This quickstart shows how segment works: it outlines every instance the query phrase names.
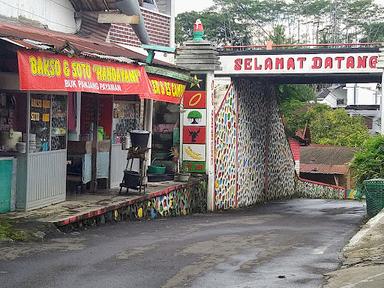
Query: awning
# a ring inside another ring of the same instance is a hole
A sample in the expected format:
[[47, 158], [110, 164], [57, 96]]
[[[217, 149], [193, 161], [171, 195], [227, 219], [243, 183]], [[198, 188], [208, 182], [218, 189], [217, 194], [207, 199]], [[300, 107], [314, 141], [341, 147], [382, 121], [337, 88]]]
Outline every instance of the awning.
[[146, 95], [141, 96], [142, 98], [171, 103], [176, 104], [180, 104], [182, 98], [186, 87], [186, 83], [172, 78], [168, 78], [155, 75], [149, 75], [149, 78], [151, 86], [151, 93]]
[[90, 93], [123, 95], [132, 94], [137, 94], [143, 97], [147, 97], [152, 94], [148, 77], [143, 66], [131, 64], [125, 64], [101, 61], [77, 57], [70, 57], [46, 52], [28, 51], [23, 51], [19, 50], [17, 54], [18, 58], [18, 63], [20, 86], [20, 90], [45, 91], [92, 92]]
[[18, 51], [18, 62], [20, 82], [20, 89], [36, 91], [63, 91], [90, 92], [104, 94], [118, 94], [122, 95], [137, 94], [142, 98], [179, 104], [187, 82], [193, 81], [187, 70], [181, 69], [173, 64], [155, 59], [153, 65], [144, 65], [146, 56], [115, 44], [98, 41], [94, 39], [12, 23], [0, 23], [0, 41], [4, 41], [16, 46]]

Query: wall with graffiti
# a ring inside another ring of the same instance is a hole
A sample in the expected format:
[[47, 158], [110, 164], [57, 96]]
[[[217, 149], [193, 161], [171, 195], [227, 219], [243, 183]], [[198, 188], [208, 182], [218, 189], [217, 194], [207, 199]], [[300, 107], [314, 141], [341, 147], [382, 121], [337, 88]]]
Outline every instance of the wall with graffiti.
[[293, 159], [285, 133], [283, 124], [278, 113], [276, 93], [273, 85], [266, 85], [251, 79], [234, 79], [232, 86], [217, 110], [215, 122], [216, 126], [216, 149], [215, 192], [216, 208], [222, 209], [242, 207], [269, 200], [293, 197], [295, 190], [295, 176]]

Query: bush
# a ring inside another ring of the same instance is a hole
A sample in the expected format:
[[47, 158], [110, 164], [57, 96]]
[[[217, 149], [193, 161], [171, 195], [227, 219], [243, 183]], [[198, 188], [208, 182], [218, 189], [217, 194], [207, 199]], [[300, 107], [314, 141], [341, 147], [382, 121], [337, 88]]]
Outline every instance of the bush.
[[384, 136], [379, 135], [372, 137], [368, 138], [364, 143], [360, 151], [357, 152], [351, 165], [351, 167], [353, 170], [353, 174], [356, 180], [357, 184], [361, 184], [365, 180], [379, 178], [384, 178]]

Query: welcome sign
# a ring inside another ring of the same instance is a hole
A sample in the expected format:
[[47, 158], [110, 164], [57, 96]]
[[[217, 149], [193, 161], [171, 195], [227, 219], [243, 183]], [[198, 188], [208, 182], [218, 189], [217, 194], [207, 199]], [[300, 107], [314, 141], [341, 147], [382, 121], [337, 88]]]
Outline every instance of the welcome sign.
[[380, 73], [379, 69], [377, 69], [378, 53], [335, 53], [329, 54], [325, 53], [323, 54], [301, 54], [265, 55], [236, 55], [221, 56], [220, 59], [222, 66], [222, 71], [218, 71], [217, 74], [234, 75], [250, 74], [254, 75], [259, 74], [318, 74], [323, 74], [327, 73], [336, 74], [363, 73]]

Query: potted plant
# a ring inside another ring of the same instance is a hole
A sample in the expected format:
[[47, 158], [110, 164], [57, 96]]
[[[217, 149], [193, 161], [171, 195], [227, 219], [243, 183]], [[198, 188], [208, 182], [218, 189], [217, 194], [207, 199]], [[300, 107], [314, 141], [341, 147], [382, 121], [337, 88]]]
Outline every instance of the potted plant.
[[170, 153], [170, 154], [172, 157], [172, 161], [173, 161], [175, 166], [174, 168], [175, 172], [175, 176], [174, 180], [176, 181], [183, 182], [188, 182], [191, 174], [182, 167], [182, 162], [181, 164], [179, 149], [176, 147], [172, 147]]

